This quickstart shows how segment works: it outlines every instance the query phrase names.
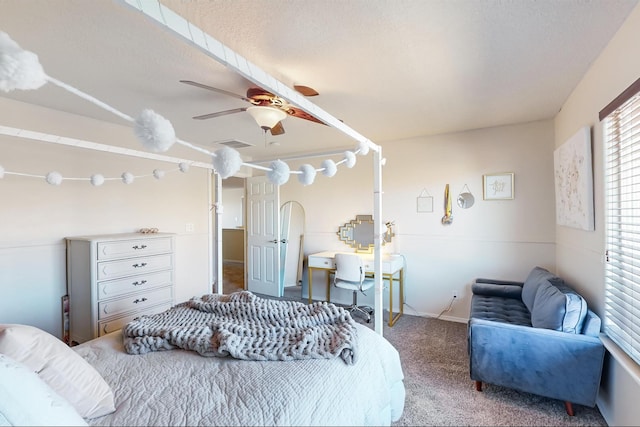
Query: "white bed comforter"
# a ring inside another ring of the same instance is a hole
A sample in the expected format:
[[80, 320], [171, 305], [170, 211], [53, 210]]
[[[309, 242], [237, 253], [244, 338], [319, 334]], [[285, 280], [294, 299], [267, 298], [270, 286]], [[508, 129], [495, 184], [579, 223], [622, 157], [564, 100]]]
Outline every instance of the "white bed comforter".
[[124, 351], [121, 333], [116, 332], [73, 348], [99, 371], [112, 388], [115, 396], [116, 413], [87, 421], [92, 425], [164, 426], [173, 425], [229, 426], [310, 425], [332, 426], [365, 425], [389, 425], [401, 416], [404, 406], [405, 393], [402, 370], [398, 353], [389, 342], [365, 326], [357, 324], [360, 357], [355, 365], [347, 365], [340, 358], [285, 361], [246, 361], [229, 358], [208, 358], [191, 351], [173, 350], [148, 353], [143, 355], [129, 355]]

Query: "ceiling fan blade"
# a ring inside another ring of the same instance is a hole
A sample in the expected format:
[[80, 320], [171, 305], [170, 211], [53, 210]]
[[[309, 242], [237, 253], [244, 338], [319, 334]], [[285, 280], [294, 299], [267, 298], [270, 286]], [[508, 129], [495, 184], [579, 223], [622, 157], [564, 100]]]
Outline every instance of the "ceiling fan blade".
[[271, 134], [274, 136], [280, 135], [285, 133], [285, 131], [281, 121], [280, 120], [275, 126], [270, 129]]
[[316, 96], [320, 94], [314, 89], [310, 87], [302, 85], [294, 85], [294, 89], [303, 95], [308, 97], [312, 96]]
[[300, 109], [292, 107], [289, 107], [287, 113], [291, 116], [304, 119], [307, 120], [321, 124], [325, 124], [325, 123], [315, 117]]
[[247, 108], [235, 108], [237, 109], [233, 109], [221, 111], [193, 117], [193, 119], [200, 120], [208, 119], [226, 115], [242, 112], [247, 110]]
[[206, 85], [197, 82], [186, 80], [180, 80], [181, 83], [189, 84], [190, 85], [201, 88], [209, 90], [223, 94], [233, 97], [241, 99], [245, 101], [250, 102], [250, 100], [244, 96], [240, 95], [221, 89]]

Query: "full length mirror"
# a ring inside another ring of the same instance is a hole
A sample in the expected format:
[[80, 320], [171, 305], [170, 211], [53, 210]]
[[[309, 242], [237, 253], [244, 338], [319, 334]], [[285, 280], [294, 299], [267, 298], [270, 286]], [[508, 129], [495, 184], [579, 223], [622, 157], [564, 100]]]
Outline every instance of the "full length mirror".
[[[374, 221], [372, 215], [356, 215], [355, 219], [352, 220], [339, 227], [338, 234], [340, 240], [356, 250], [356, 252], [371, 252], [374, 247]], [[389, 243], [394, 235], [389, 222], [386, 231], [382, 237], [382, 244]]]
[[281, 268], [280, 281], [285, 293], [289, 290], [296, 286], [302, 287], [302, 279], [304, 251], [305, 212], [302, 205], [296, 201], [288, 201], [282, 205], [280, 209], [281, 229]]

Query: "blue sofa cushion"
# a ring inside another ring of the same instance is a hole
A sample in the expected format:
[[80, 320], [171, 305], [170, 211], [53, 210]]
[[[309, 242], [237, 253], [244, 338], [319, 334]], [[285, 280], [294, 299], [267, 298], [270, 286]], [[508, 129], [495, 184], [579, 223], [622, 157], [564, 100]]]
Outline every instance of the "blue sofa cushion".
[[522, 301], [531, 313], [533, 311], [535, 298], [538, 288], [542, 284], [546, 281], [550, 282], [553, 285], [563, 285], [563, 280], [549, 272], [550, 271], [536, 265], [529, 274], [523, 285], [522, 292]]
[[531, 323], [533, 327], [542, 328], [578, 334], [582, 333], [582, 327], [587, 311], [587, 305], [584, 299], [578, 294], [570, 288], [566, 286], [555, 286], [546, 279], [538, 287], [531, 312]]
[[476, 282], [472, 284], [472, 293], [477, 295], [494, 296], [517, 299], [521, 301], [522, 286], [506, 284], [500, 284]]
[[484, 320], [523, 326], [531, 326], [530, 316], [529, 312], [520, 299], [497, 296], [491, 296], [474, 294], [472, 298], [471, 307], [470, 319], [480, 319]]

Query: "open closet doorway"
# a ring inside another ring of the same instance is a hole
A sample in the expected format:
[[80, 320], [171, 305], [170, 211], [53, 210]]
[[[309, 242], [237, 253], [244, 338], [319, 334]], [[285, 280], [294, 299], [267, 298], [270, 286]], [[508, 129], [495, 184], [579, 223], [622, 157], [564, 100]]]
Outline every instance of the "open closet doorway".
[[222, 241], [223, 288], [222, 292], [226, 294], [245, 289], [245, 227], [246, 223], [245, 212], [245, 178], [230, 177], [222, 180], [222, 199], [223, 211], [221, 215]]

